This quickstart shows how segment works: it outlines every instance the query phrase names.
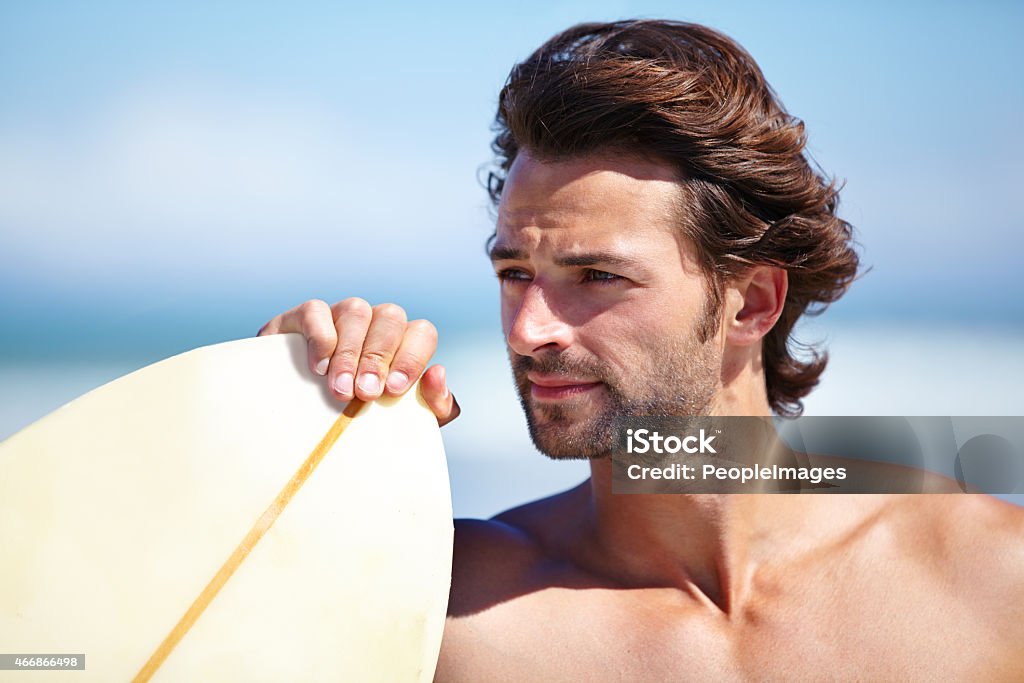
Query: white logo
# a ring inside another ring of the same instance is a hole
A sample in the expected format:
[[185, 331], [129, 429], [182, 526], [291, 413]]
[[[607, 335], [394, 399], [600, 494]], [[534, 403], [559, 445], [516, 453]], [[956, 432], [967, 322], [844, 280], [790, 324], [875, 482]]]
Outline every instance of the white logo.
[[715, 455], [716, 451], [710, 443], [715, 439], [715, 435], [707, 436], [703, 427], [697, 435], [690, 435], [681, 439], [674, 435], [663, 437], [659, 432], [646, 429], [627, 429], [627, 452], [641, 454], [651, 452], [659, 454], [674, 454], [682, 451], [689, 454], [702, 453], [711, 453]]

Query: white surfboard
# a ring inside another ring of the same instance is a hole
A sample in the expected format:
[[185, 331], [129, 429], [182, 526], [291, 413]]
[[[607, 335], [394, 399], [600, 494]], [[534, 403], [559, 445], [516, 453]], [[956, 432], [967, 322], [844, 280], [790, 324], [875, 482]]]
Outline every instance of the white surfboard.
[[0, 671], [0, 681], [55, 680], [94, 681], [430, 681], [438, 656], [449, 590], [452, 549], [452, 511], [444, 452], [436, 420], [414, 387], [402, 398], [346, 408], [327, 393], [326, 381], [307, 370], [302, 336], [289, 334], [242, 340], [201, 348], [152, 365], [93, 390], [0, 443], [0, 653], [85, 654], [85, 671], [39, 672]]

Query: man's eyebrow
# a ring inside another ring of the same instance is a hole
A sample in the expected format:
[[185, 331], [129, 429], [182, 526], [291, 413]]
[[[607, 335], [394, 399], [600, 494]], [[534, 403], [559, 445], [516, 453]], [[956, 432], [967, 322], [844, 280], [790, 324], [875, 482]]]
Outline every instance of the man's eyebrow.
[[[564, 267], [574, 267], [598, 265], [603, 264], [625, 266], [636, 265], [640, 263], [635, 259], [612, 252], [599, 251], [577, 254], [564, 255], [555, 257], [554, 261], [556, 265]], [[504, 260], [526, 260], [526, 254], [523, 250], [508, 246], [496, 246], [488, 253], [492, 262]]]
[[489, 257], [492, 262], [504, 260], [525, 260], [525, 251], [509, 246], [495, 246], [490, 249], [489, 253]]
[[616, 253], [602, 251], [568, 255], [556, 257], [554, 260], [557, 265], [565, 267], [601, 265], [602, 264], [623, 266], [638, 265], [638, 260]]

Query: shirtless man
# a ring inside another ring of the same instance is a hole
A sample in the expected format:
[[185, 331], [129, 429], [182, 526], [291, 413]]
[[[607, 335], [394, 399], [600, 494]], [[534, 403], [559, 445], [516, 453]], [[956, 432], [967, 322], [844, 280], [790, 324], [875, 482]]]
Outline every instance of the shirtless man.
[[[667, 21], [578, 26], [552, 39], [513, 71], [500, 99], [497, 169], [489, 186], [499, 212], [490, 254], [500, 281], [502, 323], [514, 375], [535, 444], [551, 458], [589, 458], [592, 477], [573, 490], [502, 513], [491, 520], [458, 520], [450, 606], [436, 678], [440, 681], [1024, 681], [1024, 512], [983, 495], [612, 495], [610, 419], [616, 415], [762, 415], [797, 412], [825, 364], [792, 358], [785, 345], [794, 323], [809, 305], [829, 303], [843, 293], [858, 268], [848, 225], [835, 216], [837, 191], [806, 162], [802, 124], [784, 112], [750, 57], [731, 40], [703, 27]], [[308, 339], [310, 367], [324, 376], [340, 400], [403, 393], [420, 374], [422, 394], [443, 425], [459, 414], [440, 365], [425, 370], [438, 336], [428, 321], [407, 321], [401, 307], [348, 299], [332, 306], [313, 300], [272, 319], [259, 333], [300, 332]]]

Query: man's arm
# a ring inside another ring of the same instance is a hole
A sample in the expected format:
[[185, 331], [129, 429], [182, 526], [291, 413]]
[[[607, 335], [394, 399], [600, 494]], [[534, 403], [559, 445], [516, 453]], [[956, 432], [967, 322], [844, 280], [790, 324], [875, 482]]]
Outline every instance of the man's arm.
[[452, 581], [446, 625], [434, 681], [448, 683], [465, 681], [500, 680], [516, 680], [522, 677], [523, 666], [529, 669], [528, 662], [515, 662], [515, 648], [502, 646], [506, 638], [514, 638], [524, 624], [507, 623], [516, 613], [494, 608], [513, 600], [525, 591], [525, 580], [542, 556], [540, 548], [522, 531], [513, 526], [494, 520], [459, 519], [455, 521], [455, 536]]

